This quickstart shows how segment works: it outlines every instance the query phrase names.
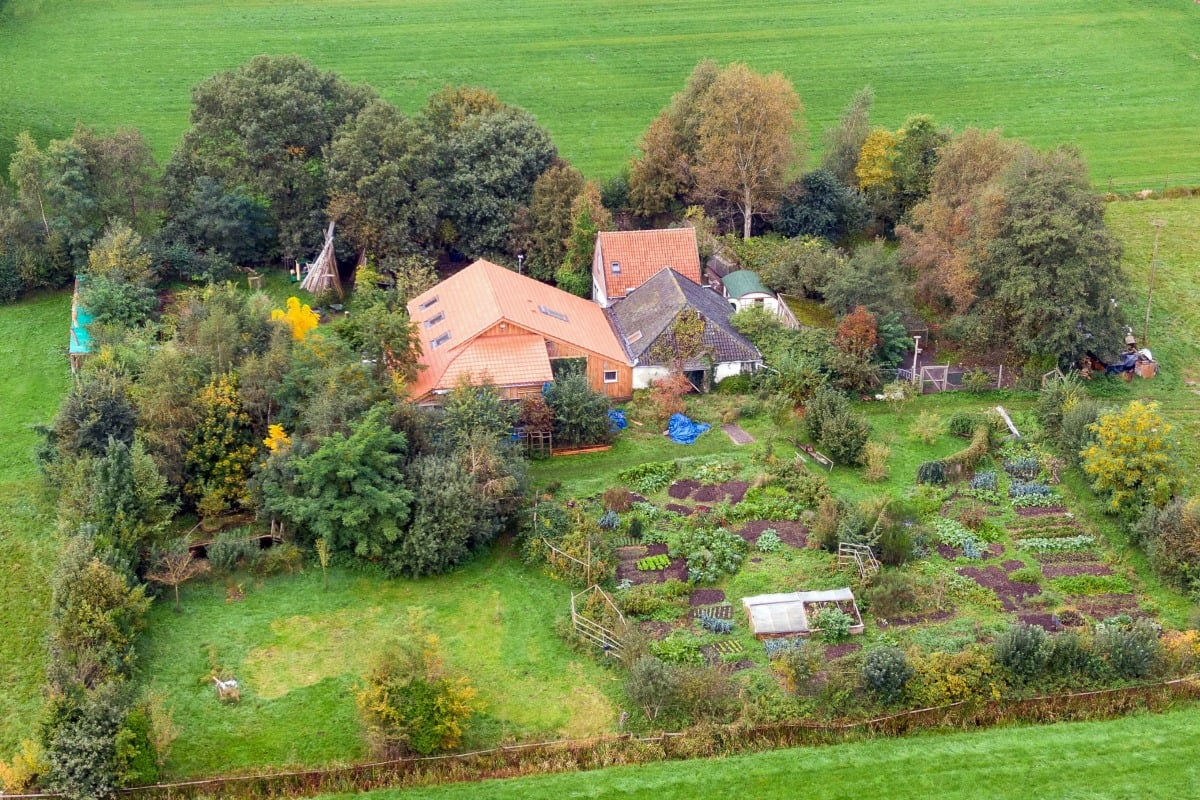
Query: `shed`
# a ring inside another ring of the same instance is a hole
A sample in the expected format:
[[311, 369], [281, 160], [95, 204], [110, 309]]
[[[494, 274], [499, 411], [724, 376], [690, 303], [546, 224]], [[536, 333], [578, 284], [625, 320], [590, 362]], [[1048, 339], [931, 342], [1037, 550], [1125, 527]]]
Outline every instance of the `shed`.
[[820, 630], [810, 626], [810, 621], [821, 610], [835, 605], [852, 618], [851, 634], [860, 634], [864, 632], [861, 616], [851, 590], [845, 587], [830, 590], [758, 595], [743, 598], [743, 606], [746, 611], [752, 632], [758, 637], [767, 637], [796, 635], [807, 636]]

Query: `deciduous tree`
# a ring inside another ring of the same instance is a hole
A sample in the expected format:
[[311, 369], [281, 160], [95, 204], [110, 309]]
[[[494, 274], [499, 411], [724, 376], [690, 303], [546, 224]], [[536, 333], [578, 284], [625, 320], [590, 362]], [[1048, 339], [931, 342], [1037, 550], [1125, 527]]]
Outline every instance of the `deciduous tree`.
[[1162, 506], [1172, 497], [1180, 482], [1179, 468], [1174, 457], [1175, 444], [1170, 435], [1174, 427], [1162, 420], [1157, 402], [1145, 403], [1134, 400], [1120, 411], [1102, 415], [1091, 427], [1096, 437], [1095, 442], [1081, 453], [1083, 470], [1092, 480], [1092, 489], [1108, 497], [1110, 512], [1136, 511], [1146, 504]]

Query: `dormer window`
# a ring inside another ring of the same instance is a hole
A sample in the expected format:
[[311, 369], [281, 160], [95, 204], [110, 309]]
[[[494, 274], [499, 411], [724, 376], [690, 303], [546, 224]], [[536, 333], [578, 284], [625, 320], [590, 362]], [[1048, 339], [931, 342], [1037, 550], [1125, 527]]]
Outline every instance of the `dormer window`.
[[620, 274], [621, 270], [620, 263], [617, 261], [612, 261], [611, 266], [612, 274]]

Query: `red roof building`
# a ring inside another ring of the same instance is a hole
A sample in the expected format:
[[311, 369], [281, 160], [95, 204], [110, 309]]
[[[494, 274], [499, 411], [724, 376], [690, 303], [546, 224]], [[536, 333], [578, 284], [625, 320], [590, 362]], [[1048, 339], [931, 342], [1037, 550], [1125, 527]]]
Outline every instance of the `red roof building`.
[[665, 268], [669, 268], [698, 285], [702, 282], [697, 243], [694, 229], [689, 227], [671, 229], [613, 232], [600, 232], [597, 236], [593, 261], [593, 301], [606, 308], [621, 299]]
[[463, 381], [496, 386], [508, 400], [541, 392], [543, 385], [553, 380], [553, 364], [560, 359], [572, 359], [585, 369], [591, 387], [616, 399], [628, 399], [632, 393], [632, 368], [629, 356], [613, 330], [604, 310], [595, 304], [485, 260], [480, 260], [409, 301], [407, 309], [418, 331], [422, 353], [417, 378], [410, 390], [413, 400], [432, 404]]

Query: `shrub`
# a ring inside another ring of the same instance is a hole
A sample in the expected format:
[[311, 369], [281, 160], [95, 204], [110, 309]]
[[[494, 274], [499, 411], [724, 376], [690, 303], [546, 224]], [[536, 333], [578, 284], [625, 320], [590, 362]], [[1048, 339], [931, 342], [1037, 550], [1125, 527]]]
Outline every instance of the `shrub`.
[[733, 621], [718, 618], [707, 612], [703, 612], [698, 616], [697, 620], [704, 629], [717, 634], [728, 634], [732, 632], [733, 628]]
[[941, 461], [928, 461], [922, 463], [919, 467], [917, 473], [917, 482], [920, 484], [927, 484], [940, 485], [944, 484], [946, 480], [945, 473], [945, 464]]
[[1149, 676], [1162, 652], [1158, 627], [1149, 619], [1140, 619], [1128, 626], [1106, 623], [1097, 626], [1094, 638], [1095, 647], [1112, 671], [1119, 677], [1127, 679], [1145, 678]]
[[926, 411], [922, 411], [909, 429], [909, 434], [918, 439], [926, 445], [932, 445], [942, 433], [942, 421], [938, 414]]
[[282, 542], [260, 552], [260, 556], [251, 562], [251, 569], [254, 574], [261, 576], [266, 576], [278, 574], [291, 574], [303, 570], [304, 554], [295, 544], [288, 542]]
[[620, 525], [620, 517], [613, 511], [609, 510], [600, 516], [597, 524], [601, 530], [610, 531], [614, 530]]
[[1047, 667], [1048, 673], [1061, 676], [1078, 675], [1093, 676], [1099, 674], [1103, 665], [1098, 653], [1093, 649], [1089, 640], [1075, 631], [1067, 630], [1050, 637], [1051, 650]]
[[814, 616], [813, 623], [815, 627], [819, 632], [820, 639], [827, 643], [837, 643], [849, 636], [851, 627], [854, 623], [853, 619], [847, 614], [838, 608], [830, 606], [822, 609]]
[[818, 506], [816, 518], [812, 527], [813, 536], [821, 548], [829, 552], [836, 552], [838, 548], [838, 533], [844, 509], [841, 503], [832, 497], [826, 497]]
[[1018, 682], [1029, 682], [1035, 680], [1045, 673], [1050, 660], [1052, 649], [1045, 630], [1040, 627], [1020, 623], [1013, 626], [998, 636], [994, 644], [994, 653], [997, 663], [1006, 668]]
[[[1041, 569], [1037, 567], [1024, 567], [1015, 570], [1009, 574], [1009, 579], [1016, 582], [1027, 583], [1040, 584], [1044, 576]], [[1066, 592], [1070, 595], [1074, 592]], [[1056, 585], [1056, 588], [1061, 588]]]
[[863, 597], [872, 614], [877, 618], [890, 619], [898, 618], [917, 611], [920, 607], [920, 600], [913, 580], [905, 572], [888, 570], [877, 574], [872, 583], [865, 591]]
[[1134, 529], [1136, 536], [1148, 554], [1151, 566], [1158, 574], [1183, 589], [1200, 589], [1200, 500], [1179, 498], [1159, 509], [1149, 505]]
[[926, 654], [914, 653], [911, 658], [915, 673], [906, 686], [905, 692], [910, 701], [921, 706], [940, 706], [955, 702], [998, 697], [1002, 683], [996, 674], [995, 663], [987, 652], [970, 649], [955, 653], [938, 651]]
[[[801, 641], [797, 644], [781, 648], [771, 658], [772, 667], [784, 678], [787, 690], [793, 694], [803, 692], [823, 666], [823, 656], [812, 646]], [[790, 642], [795, 640], [781, 640]]]
[[712, 582], [724, 575], [735, 573], [740, 566], [748, 546], [742, 538], [723, 529], [687, 529], [681, 534], [675, 553], [687, 559], [689, 581], [693, 583]]
[[451, 676], [444, 667], [437, 637], [424, 631], [417, 625], [402, 642], [385, 653], [367, 675], [357, 694], [358, 705], [366, 715], [373, 733], [390, 746], [423, 755], [456, 747], [462, 738], [464, 728], [470, 718], [479, 708], [475, 691], [464, 678]]
[[866, 417], [860, 414], [848, 413], [825, 420], [822, 429], [822, 434], [818, 443], [824, 453], [836, 462], [846, 464], [860, 464], [864, 461], [867, 442], [871, 429]]
[[804, 508], [815, 509], [829, 494], [828, 484], [825, 476], [811, 472], [798, 460], [781, 462], [773, 468], [772, 474], [776, 482], [784, 489], [789, 496]]
[[963, 389], [974, 394], [979, 394], [995, 388], [996, 379], [985, 370], [981, 368], [976, 368], [964, 374], [962, 382]]
[[947, 422], [947, 429], [950, 434], [966, 438], [972, 435], [974, 431], [981, 421], [981, 417], [978, 414], [966, 412], [956, 412], [950, 416]]
[[759, 552], [770, 553], [778, 551], [783, 544], [776, 529], [767, 529], [762, 532], [757, 539], [756, 546]]
[[665, 424], [674, 413], [686, 413], [686, 406], [682, 397], [694, 389], [687, 377], [680, 373], [673, 373], [665, 377], [653, 381], [650, 396], [657, 420], [661, 424]]
[[997, 473], [993, 470], [981, 470], [974, 475], [970, 482], [971, 489], [975, 490], [994, 491], [998, 489], [997, 478]]
[[789, 650], [808, 646], [807, 640], [797, 637], [785, 638], [769, 639], [763, 640], [764, 651], [769, 659], [773, 659]]
[[871, 482], [877, 482], [883, 480], [887, 477], [887, 463], [891, 453], [890, 447], [880, 442], [868, 442], [865, 447], [865, 461], [864, 480]]
[[248, 538], [245, 530], [235, 529], [220, 533], [213, 542], [206, 547], [209, 564], [216, 572], [229, 573], [234, 571], [241, 565], [249, 566], [262, 555], [257, 538]]
[[862, 675], [865, 685], [883, 702], [890, 702], [898, 698], [915, 671], [903, 651], [895, 647], [881, 647], [868, 652], [862, 670]]
[[1009, 475], [1018, 481], [1032, 481], [1038, 474], [1040, 470], [1040, 464], [1038, 459], [1032, 455], [1006, 459], [1003, 463], [1003, 468]]
[[1099, 418], [1101, 409], [1098, 402], [1090, 398], [1083, 398], [1064, 411], [1057, 439], [1062, 452], [1075, 464], [1079, 464], [1082, 452], [1088, 449], [1095, 441], [1094, 425]]
[[628, 535], [631, 540], [638, 541], [643, 537], [644, 524], [641, 517], [635, 516], [630, 520], [628, 528]]
[[618, 479], [635, 490], [643, 494], [649, 494], [663, 489], [667, 487], [678, 470], [678, 464], [672, 460], [667, 462], [648, 462], [617, 472]]
[[650, 647], [652, 654], [662, 661], [669, 664], [691, 664], [698, 665], [703, 664], [703, 657], [700, 651], [700, 640], [690, 633], [682, 630], [676, 630], [663, 640], [651, 643]]
[[901, 566], [911, 558], [914, 551], [914, 541], [911, 527], [907, 521], [891, 521], [883, 526], [877, 542], [878, 558], [884, 564], [890, 566]]
[[607, 397], [591, 388], [585, 375], [576, 373], [555, 380], [544, 394], [547, 403], [554, 413], [554, 440], [559, 446], [573, 447], [608, 442], [612, 436], [608, 414], [610, 405]]
[[1174, 441], [1169, 437], [1174, 427], [1162, 420], [1157, 403], [1143, 403], [1134, 399], [1121, 411], [1100, 416], [1092, 428], [1097, 440], [1081, 454], [1083, 471], [1092, 479], [1092, 487], [1096, 492], [1109, 498], [1109, 510], [1113, 512], [1138, 508], [1148, 502], [1161, 507], [1171, 498], [1180, 482], [1180, 470], [1174, 458]]
[[632, 494], [627, 488], [618, 486], [619, 487], [611, 487], [605, 491], [603, 499], [605, 508], [613, 512], [622, 513], [628, 511], [633, 501]]
[[679, 680], [677, 672], [657, 657], [643, 656], [633, 663], [625, 683], [626, 694], [635, 705], [642, 710], [648, 720], [653, 721], [664, 711], [673, 708], [677, 700]]

